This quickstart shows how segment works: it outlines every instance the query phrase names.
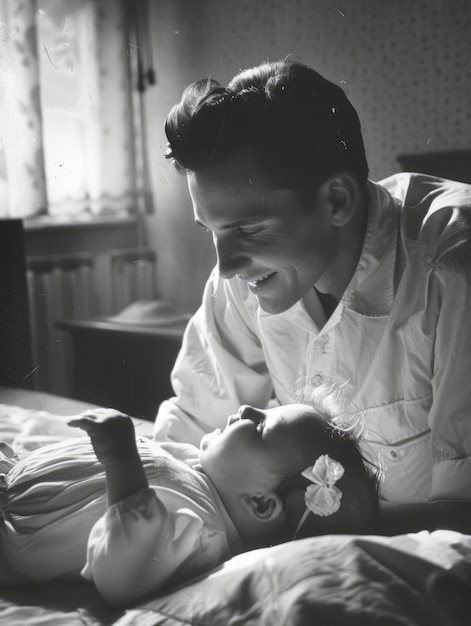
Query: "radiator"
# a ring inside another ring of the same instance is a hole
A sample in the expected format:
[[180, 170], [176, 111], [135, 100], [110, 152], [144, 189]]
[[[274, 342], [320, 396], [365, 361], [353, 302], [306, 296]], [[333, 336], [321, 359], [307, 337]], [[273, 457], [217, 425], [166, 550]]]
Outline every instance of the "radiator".
[[27, 257], [27, 278], [31, 325], [33, 361], [36, 365], [33, 375], [33, 385], [35, 389], [65, 395], [69, 393], [71, 371], [70, 350], [66, 334], [56, 328], [56, 321], [68, 319], [85, 319], [114, 315], [135, 300], [150, 300], [156, 298], [155, 254], [151, 249], [134, 249], [112, 250], [96, 255], [87, 253], [35, 256]]

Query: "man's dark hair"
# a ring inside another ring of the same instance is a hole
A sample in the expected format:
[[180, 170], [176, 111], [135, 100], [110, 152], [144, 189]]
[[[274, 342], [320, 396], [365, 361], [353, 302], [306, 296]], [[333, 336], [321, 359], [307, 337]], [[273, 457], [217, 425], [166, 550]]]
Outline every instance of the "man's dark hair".
[[236, 156], [253, 155], [267, 182], [278, 188], [293, 189], [320, 182], [340, 171], [347, 170], [355, 175], [361, 186], [367, 181], [368, 169], [359, 119], [356, 111], [341, 88], [327, 80], [306, 65], [289, 60], [282, 60], [277, 62], [265, 63], [236, 75], [225, 89], [212, 79], [197, 81], [185, 89], [180, 103], [174, 106], [167, 118], [165, 128], [169, 144], [166, 156], [173, 159], [178, 170], [185, 172], [199, 172]]

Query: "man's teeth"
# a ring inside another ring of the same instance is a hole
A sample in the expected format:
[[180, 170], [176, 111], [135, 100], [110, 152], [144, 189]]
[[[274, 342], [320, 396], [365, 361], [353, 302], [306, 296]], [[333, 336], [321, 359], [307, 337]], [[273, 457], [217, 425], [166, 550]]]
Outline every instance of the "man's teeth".
[[272, 274], [270, 273], [269, 273], [265, 275], [256, 280], [249, 281], [249, 283], [256, 286], [257, 285], [267, 278]]

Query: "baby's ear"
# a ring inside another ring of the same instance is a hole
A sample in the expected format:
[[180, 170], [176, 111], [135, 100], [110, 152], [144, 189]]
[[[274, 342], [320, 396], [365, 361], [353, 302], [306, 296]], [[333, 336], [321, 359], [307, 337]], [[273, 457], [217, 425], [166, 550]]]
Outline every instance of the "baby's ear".
[[269, 493], [271, 494], [259, 495], [243, 495], [241, 499], [242, 506], [255, 519], [262, 522], [269, 522], [278, 518], [283, 512], [283, 504], [281, 499], [276, 493]]

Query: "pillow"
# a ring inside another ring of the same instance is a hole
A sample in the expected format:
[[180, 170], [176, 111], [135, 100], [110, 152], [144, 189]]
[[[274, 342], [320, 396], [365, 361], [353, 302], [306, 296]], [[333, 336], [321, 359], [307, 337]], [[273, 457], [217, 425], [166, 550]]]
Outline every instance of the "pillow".
[[[207, 575], [178, 589], [143, 603], [127, 612], [115, 623], [120, 626], [180, 626], [184, 625], [225, 626], [309, 626], [313, 624], [358, 625], [365, 626], [383, 624], [394, 626], [417, 624], [435, 624], [436, 609], [422, 584], [415, 585], [398, 574], [368, 549], [368, 543], [377, 541], [388, 548], [389, 538], [366, 538], [333, 535], [306, 539], [245, 553], [235, 557]], [[435, 564], [419, 559], [427, 564], [430, 571], [438, 569]]]

